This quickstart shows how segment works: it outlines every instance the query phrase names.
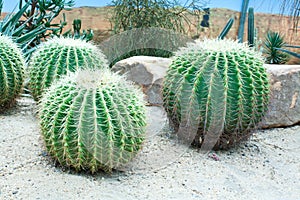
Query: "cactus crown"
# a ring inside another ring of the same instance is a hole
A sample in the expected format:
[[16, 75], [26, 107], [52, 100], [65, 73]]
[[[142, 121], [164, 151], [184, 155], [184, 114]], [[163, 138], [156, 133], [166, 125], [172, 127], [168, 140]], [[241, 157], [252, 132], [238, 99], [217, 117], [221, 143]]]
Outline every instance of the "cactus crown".
[[225, 55], [233, 53], [238, 53], [240, 54], [245, 53], [249, 53], [250, 55], [254, 55], [261, 60], [262, 58], [260, 53], [252, 50], [253, 49], [248, 48], [247, 44], [245, 43], [240, 43], [236, 41], [229, 39], [223, 39], [223, 42], [219, 39], [207, 39], [207, 38], [202, 41], [196, 40], [195, 43], [189, 43], [188, 42], [187, 47], [182, 48], [174, 54], [177, 56], [181, 56], [192, 53], [208, 53], [206, 52], [215, 53], [221, 53]]
[[145, 137], [145, 110], [142, 92], [136, 88], [123, 77], [112, 73], [107, 70], [96, 71], [84, 70], [79, 71], [65, 76], [56, 83], [52, 85], [42, 98], [40, 106], [39, 114], [41, 121], [42, 132], [47, 149], [50, 155], [56, 159], [61, 165], [73, 167], [77, 170], [88, 170], [95, 172], [100, 169], [110, 172], [112, 169], [125, 164], [133, 158], [141, 148]]
[[32, 56], [29, 66], [30, 76], [29, 84], [32, 91], [32, 94], [35, 100], [39, 100], [44, 90], [50, 86], [52, 82], [61, 76], [66, 74], [69, 72], [73, 72], [79, 69], [92, 68], [108, 68], [107, 60], [100, 50], [95, 46], [90, 43], [78, 39], [66, 38], [54, 38], [42, 44]]
[[12, 39], [6, 36], [0, 35], [0, 110], [4, 109], [12, 105], [16, 98], [20, 93], [23, 85], [24, 73], [24, 67], [25, 63], [21, 51], [17, 46], [12, 40]]
[[[265, 68], [263, 66], [263, 59], [261, 55], [243, 44], [231, 40], [207, 39], [203, 41], [190, 44], [187, 47], [176, 53], [176, 57], [169, 68], [164, 81], [163, 92], [163, 99], [165, 108], [176, 128], [178, 128], [183, 121], [188, 121], [190, 126], [196, 126], [197, 136], [202, 139], [202, 144], [205, 139], [209, 138], [209, 134], [213, 133], [218, 135], [215, 148], [227, 148], [239, 141], [248, 138], [250, 130], [259, 122], [266, 111], [269, 97], [269, 83]], [[194, 142], [199, 143], [199, 141]]]

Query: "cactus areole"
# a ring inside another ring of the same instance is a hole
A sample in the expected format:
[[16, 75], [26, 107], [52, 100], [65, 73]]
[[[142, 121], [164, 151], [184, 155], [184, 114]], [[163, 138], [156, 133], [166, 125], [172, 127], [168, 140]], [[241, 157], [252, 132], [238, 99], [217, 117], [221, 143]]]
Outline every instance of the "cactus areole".
[[69, 72], [74, 72], [79, 69], [92, 68], [108, 68], [107, 60], [100, 50], [95, 46], [85, 41], [79, 39], [67, 38], [54, 38], [40, 45], [36, 51], [32, 56], [29, 63], [29, 71], [30, 75], [29, 84], [32, 94], [35, 100], [39, 100], [42, 95], [44, 90], [50, 86], [54, 80], [60, 78], [60, 76], [65, 75]]
[[267, 108], [269, 97], [269, 83], [266, 71], [263, 65], [264, 61], [261, 55], [248, 47], [244, 44], [229, 40], [213, 40], [207, 39], [200, 42], [192, 43], [178, 52], [168, 70], [164, 81], [163, 90], [163, 94], [164, 106], [177, 131], [184, 122], [184, 126], [191, 126], [190, 130], [195, 130], [196, 133], [189, 132], [185, 133], [192, 135], [195, 143], [202, 146], [206, 139], [207, 143], [214, 141], [213, 147], [216, 149], [225, 149], [249, 137], [251, 131], [262, 118]]
[[138, 152], [141, 148], [145, 137], [145, 110], [142, 92], [129, 83], [122, 77], [105, 70], [97, 72], [92, 71], [80, 70], [79, 72], [71, 73], [52, 85], [41, 100], [39, 114], [42, 132], [46, 147], [50, 155], [63, 166], [74, 168], [78, 171], [85, 170], [95, 172], [101, 169], [107, 172], [124, 165], [132, 159]]
[[0, 111], [1, 111], [10, 106], [14, 103], [16, 98], [20, 93], [23, 85], [24, 73], [24, 64], [25, 66], [24, 60], [22, 56], [21, 51], [17, 46], [10, 38], [6, 36], [0, 35]]

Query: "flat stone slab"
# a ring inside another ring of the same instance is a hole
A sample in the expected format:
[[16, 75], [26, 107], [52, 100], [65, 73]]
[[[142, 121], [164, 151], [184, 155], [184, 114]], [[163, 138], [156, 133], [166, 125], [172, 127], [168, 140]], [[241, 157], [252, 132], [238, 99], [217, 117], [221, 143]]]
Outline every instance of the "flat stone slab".
[[264, 120], [263, 119], [262, 126], [263, 128], [282, 127], [290, 126], [296, 124], [300, 122], [300, 103], [299, 99], [300, 81], [300, 65], [270, 65], [266, 64], [265, 66], [270, 77], [271, 94], [269, 108]]
[[166, 71], [171, 62], [171, 59], [146, 56], [135, 56], [118, 62], [112, 67], [112, 71], [116, 72], [120, 74], [124, 74], [127, 78], [127, 79], [132, 81], [136, 83], [137, 85], [141, 86], [143, 91], [146, 95], [146, 100], [149, 104], [154, 105], [162, 105], [161, 91], [163, 79], [166, 73]]

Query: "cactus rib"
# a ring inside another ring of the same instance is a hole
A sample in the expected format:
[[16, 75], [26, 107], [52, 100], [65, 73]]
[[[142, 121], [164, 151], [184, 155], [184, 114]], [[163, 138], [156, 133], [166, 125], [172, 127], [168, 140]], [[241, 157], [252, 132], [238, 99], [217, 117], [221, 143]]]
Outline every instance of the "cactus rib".
[[0, 111], [1, 111], [8, 107], [12, 106], [18, 96], [21, 92], [23, 86], [24, 76], [24, 69], [25, 63], [21, 51], [17, 46], [12, 40], [12, 39], [7, 36], [0, 35]]
[[47, 149], [50, 155], [62, 165], [72, 167], [78, 171], [83, 170], [88, 170], [93, 173], [101, 169], [108, 172], [129, 162], [138, 152], [141, 148], [145, 135], [145, 109], [142, 93], [122, 77], [105, 70], [100, 71], [80, 70], [65, 76], [50, 87], [41, 100], [39, 114], [41, 121], [42, 132]]
[[206, 139], [210, 137], [217, 138], [215, 148], [227, 148], [244, 139], [248, 138], [250, 130], [260, 121], [263, 116], [268, 104], [269, 84], [265, 69], [263, 66], [263, 59], [261, 55], [245, 45], [229, 40], [207, 40], [201, 42], [197, 41], [196, 44], [190, 44], [185, 48], [178, 52], [167, 72], [163, 86], [163, 94], [164, 106], [175, 127], [177, 132], [183, 123], [189, 126], [198, 126], [190, 128], [197, 131], [197, 135], [190, 135], [187, 137], [198, 137], [202, 139], [202, 143]]

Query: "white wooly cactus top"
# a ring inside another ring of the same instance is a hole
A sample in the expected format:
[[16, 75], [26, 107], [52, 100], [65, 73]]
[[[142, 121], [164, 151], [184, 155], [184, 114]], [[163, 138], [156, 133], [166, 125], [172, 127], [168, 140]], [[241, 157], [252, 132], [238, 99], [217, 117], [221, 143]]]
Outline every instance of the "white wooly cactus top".
[[[133, 82], [126, 80], [125, 76], [123, 75], [116, 74], [112, 73], [109, 69], [105, 68], [105, 69], [98, 70], [90, 69], [81, 69], [74, 73], [71, 73], [65, 78], [66, 82], [67, 82], [74, 79], [75, 77], [77, 87], [84, 89], [96, 89], [100, 87], [109, 86], [112, 84], [117, 83], [128, 87], [132, 87], [133, 90], [137, 89]], [[143, 93], [136, 93], [139, 99], [143, 99], [142, 94]]]
[[52, 85], [48, 88], [46, 89], [45, 94], [44, 101], [48, 99], [46, 95], [49, 95], [49, 91], [54, 91], [57, 87], [66, 85], [70, 85], [70, 83], [74, 83], [74, 79], [77, 89], [90, 90], [95, 90], [106, 87], [106, 86], [110, 87], [115, 84], [122, 85], [127, 88], [131, 88], [129, 90], [136, 91], [135, 96], [142, 101], [143, 101], [144, 97], [144, 95], [132, 81], [127, 80], [125, 76], [124, 75], [116, 74], [112, 72], [107, 68], [103, 68], [105, 69], [80, 69], [75, 72], [66, 74], [62, 79], [58, 79], [54, 81]]
[[67, 46], [71, 46], [75, 47], [82, 46], [82, 48], [96, 48], [92, 44], [83, 40], [71, 38], [65, 37], [54, 37], [46, 42], [41, 44], [41, 46], [53, 44], [57, 44]]
[[205, 38], [203, 41], [199, 40], [196, 40], [195, 43], [188, 43], [186, 47], [181, 48], [180, 50], [176, 52], [176, 56], [180, 56], [186, 54], [190, 54], [190, 53], [199, 51], [200, 52], [204, 51], [206, 52], [210, 51], [223, 53], [227, 52], [248, 53], [252, 55], [256, 55], [260, 57], [261, 57], [261, 53], [252, 49], [248, 47], [247, 43], [239, 43], [238, 41], [229, 39], [225, 39], [221, 40], [217, 38], [215, 39], [209, 39]]
[[[6, 44], [8, 46], [12, 49], [13, 49], [13, 51], [21, 55], [22, 55], [22, 51], [21, 50], [17, 45], [12, 39], [11, 37], [4, 35], [3, 36], [0, 32], [0, 44]], [[19, 57], [21, 58], [23, 63], [25, 63], [23, 57]]]
[[[70, 47], [70, 48], [74, 47], [84, 49], [89, 49], [93, 52], [103, 61], [107, 61], [106, 57], [101, 51], [102, 50], [98, 49], [96, 45], [95, 45], [91, 42], [87, 42], [83, 40], [71, 38], [57, 37], [55, 37], [39, 45], [37, 50], [33, 55], [33, 57], [38, 56], [41, 51], [43, 51], [43, 48], [59, 46]], [[103, 63], [107, 66], [107, 62]]]

